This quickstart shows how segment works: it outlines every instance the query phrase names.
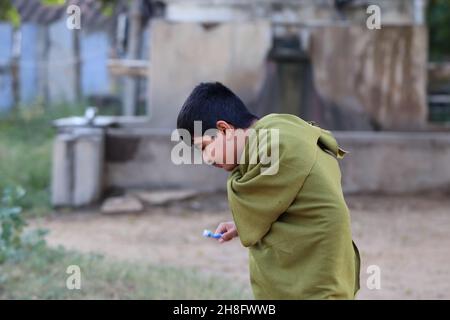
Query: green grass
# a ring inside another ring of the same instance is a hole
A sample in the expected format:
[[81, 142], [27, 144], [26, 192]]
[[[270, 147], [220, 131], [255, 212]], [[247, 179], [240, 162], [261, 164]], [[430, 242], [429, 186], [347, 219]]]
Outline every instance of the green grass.
[[45, 108], [38, 104], [25, 108], [19, 108], [9, 114], [0, 114], [0, 189], [9, 186], [21, 186], [28, 192], [22, 202], [24, 209], [28, 215], [42, 215], [49, 212], [51, 156], [52, 142], [56, 130], [51, 125], [51, 120], [71, 115], [79, 115], [83, 112], [82, 107], [75, 105], [57, 105]]
[[[44, 248], [31, 252], [28, 256], [19, 262], [8, 262], [0, 266], [0, 299], [250, 299], [249, 293], [221, 278], [208, 277], [193, 270], [115, 261], [94, 255], [85, 255], [60, 249], [50, 249]], [[68, 265], [79, 265], [81, 272], [81, 290], [70, 290], [66, 288], [66, 281], [69, 276], [66, 272]]]

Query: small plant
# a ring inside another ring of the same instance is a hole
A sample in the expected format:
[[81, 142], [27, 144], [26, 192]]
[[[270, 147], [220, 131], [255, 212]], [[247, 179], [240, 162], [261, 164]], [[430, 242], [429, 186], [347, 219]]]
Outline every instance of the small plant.
[[41, 229], [25, 233], [23, 232], [26, 225], [26, 222], [22, 215], [22, 209], [19, 204], [25, 194], [25, 190], [20, 187], [8, 187], [0, 191], [0, 264], [10, 259], [17, 260], [24, 256], [27, 250], [44, 246], [45, 242], [44, 237], [47, 232]]

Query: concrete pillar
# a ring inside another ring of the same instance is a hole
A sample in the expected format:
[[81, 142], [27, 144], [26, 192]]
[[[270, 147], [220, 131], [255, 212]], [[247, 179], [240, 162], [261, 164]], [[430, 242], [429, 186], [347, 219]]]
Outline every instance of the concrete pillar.
[[54, 140], [53, 147], [52, 170], [52, 181], [51, 186], [52, 190], [51, 195], [51, 201], [53, 206], [62, 206], [71, 205], [72, 201], [72, 167], [73, 159], [72, 155], [73, 147], [73, 135], [69, 134], [58, 134]]
[[72, 200], [74, 206], [82, 206], [92, 204], [99, 200], [101, 196], [103, 187], [104, 139], [103, 129], [88, 129], [78, 133], [74, 145], [74, 155], [73, 153], [74, 163], [73, 167], [74, 171], [74, 175], [73, 196]]
[[93, 204], [100, 199], [103, 188], [104, 166], [104, 133], [103, 129], [97, 128], [72, 128], [57, 135], [54, 142], [53, 153], [52, 192], [52, 205], [57, 206], [72, 206], [79, 207]]

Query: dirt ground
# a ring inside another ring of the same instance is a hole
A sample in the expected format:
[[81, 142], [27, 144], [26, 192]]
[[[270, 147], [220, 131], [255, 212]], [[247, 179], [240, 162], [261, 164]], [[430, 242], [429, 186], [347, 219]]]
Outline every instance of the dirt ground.
[[[119, 259], [146, 262], [183, 267], [193, 267], [214, 275], [229, 279], [243, 286], [244, 290], [250, 290], [248, 279], [247, 250], [241, 246], [239, 240], [235, 239], [229, 243], [219, 244], [215, 240], [202, 238], [201, 233], [205, 228], [214, 230], [219, 222], [231, 219], [227, 206], [225, 194], [212, 194], [200, 199], [190, 200], [164, 207], [153, 207], [140, 214], [122, 214], [106, 215], [93, 210], [71, 213], [56, 213], [49, 217], [33, 221], [30, 227], [43, 227], [49, 229], [48, 241], [50, 245], [61, 245], [84, 252], [95, 252]], [[360, 249], [362, 258], [361, 279], [361, 288], [357, 299], [450, 299], [450, 196], [426, 195], [428, 196], [389, 197], [385, 196], [349, 196], [347, 200], [352, 215], [353, 238]], [[369, 275], [366, 269], [370, 265], [377, 265], [381, 272], [381, 289], [369, 290], [366, 284]]]

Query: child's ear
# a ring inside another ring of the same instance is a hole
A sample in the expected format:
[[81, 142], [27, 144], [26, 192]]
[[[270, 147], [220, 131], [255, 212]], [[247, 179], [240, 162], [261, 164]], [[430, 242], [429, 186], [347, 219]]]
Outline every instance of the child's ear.
[[226, 135], [229, 130], [230, 129], [234, 129], [234, 127], [230, 124], [225, 121], [221, 120], [218, 120], [216, 123], [216, 127], [222, 134]]
[[226, 140], [232, 140], [234, 135], [233, 136], [233, 132], [234, 126], [233, 126], [225, 121], [221, 120], [220, 120], [216, 122], [217, 129], [224, 135]]

